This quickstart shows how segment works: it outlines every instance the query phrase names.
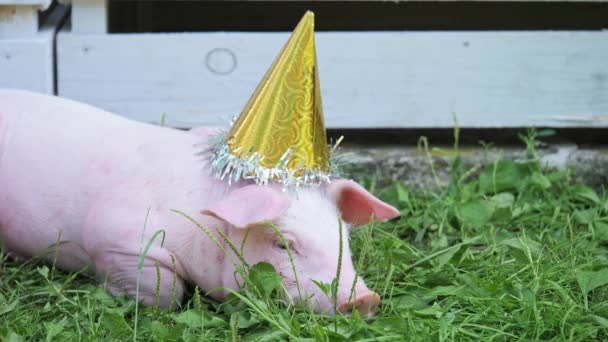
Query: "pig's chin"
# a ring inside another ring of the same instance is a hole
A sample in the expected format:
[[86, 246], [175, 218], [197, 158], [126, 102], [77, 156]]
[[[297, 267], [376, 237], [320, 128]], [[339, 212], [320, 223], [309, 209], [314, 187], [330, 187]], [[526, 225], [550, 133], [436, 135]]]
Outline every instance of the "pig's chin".
[[[337, 314], [335, 313], [333, 304], [326, 298], [318, 298], [312, 297], [309, 301], [312, 308], [315, 313], [331, 315]], [[324, 296], [326, 295], [321, 295]]]
[[299, 297], [297, 289], [288, 289], [289, 293], [288, 296], [286, 293], [285, 297], [289, 296], [291, 298], [283, 298], [288, 303], [292, 303], [307, 310], [312, 309], [315, 313], [320, 314], [324, 314], [331, 315], [335, 314], [334, 307], [331, 301], [325, 294], [320, 291], [306, 291], [305, 289], [301, 289], [303, 299]]
[[[339, 313], [346, 316], [350, 316], [354, 311], [358, 311], [360, 316], [366, 318], [370, 318], [374, 316], [379, 302], [381, 298], [375, 293], [366, 289], [368, 294], [361, 299], [357, 300], [346, 300], [350, 297], [348, 293], [343, 293], [339, 294], [338, 303], [334, 307], [333, 299], [329, 297], [320, 290], [314, 289], [311, 291], [306, 291], [306, 289], [301, 289], [304, 300], [296, 300], [297, 296], [297, 288], [290, 298], [285, 299], [286, 302], [295, 304], [308, 310], [312, 309], [315, 313], [319, 314], [334, 315]], [[288, 292], [293, 292], [290, 288]]]

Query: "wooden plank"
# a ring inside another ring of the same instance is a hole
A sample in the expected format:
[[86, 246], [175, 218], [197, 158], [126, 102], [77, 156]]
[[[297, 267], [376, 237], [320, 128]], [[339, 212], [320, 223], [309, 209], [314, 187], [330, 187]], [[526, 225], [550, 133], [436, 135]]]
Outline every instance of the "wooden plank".
[[47, 22], [44, 23], [37, 34], [29, 37], [0, 38], [0, 88], [12, 88], [25, 89], [42, 93], [55, 94], [54, 61], [54, 54], [53, 49], [54, 37], [57, 30], [58, 26], [68, 12], [65, 7], [58, 6], [48, 18]]
[[[453, 125], [452, 113], [456, 113], [462, 127], [508, 127], [531, 126], [580, 127], [608, 127], [608, 31], [535, 32], [321, 32], [317, 34], [317, 49], [323, 99], [327, 126], [337, 128], [378, 128], [449, 127]], [[167, 114], [169, 124], [180, 127], [225, 123], [238, 114], [287, 38], [288, 33], [202, 33], [82, 35], [62, 32], [58, 35], [58, 91], [60, 95], [90, 103], [138, 120], [157, 123], [163, 113]]]
[[47, 9], [50, 6], [51, 0], [0, 0], [0, 38], [5, 37], [24, 37], [36, 35], [39, 27], [38, 11]]
[[31, 5], [26, 6], [8, 5], [0, 5], [0, 38], [5, 37], [24, 37], [36, 35], [38, 31], [38, 20], [37, 11], [35, 7]]
[[52, 37], [45, 35], [39, 35], [35, 37], [27, 39], [23, 38], [19, 39], [4, 40], [0, 40], [0, 88], [9, 88], [24, 89], [49, 94], [53, 94], [52, 52]]
[[108, 30], [108, 0], [71, 0], [72, 7], [71, 18], [71, 31], [75, 33], [85, 33], [89, 34], [96, 33], [106, 33]]
[[38, 8], [36, 9], [43, 10], [44, 10], [48, 8], [52, 2], [52, 0], [0, 0], [0, 6], [5, 5], [11, 5], [30, 6], [34, 6]]

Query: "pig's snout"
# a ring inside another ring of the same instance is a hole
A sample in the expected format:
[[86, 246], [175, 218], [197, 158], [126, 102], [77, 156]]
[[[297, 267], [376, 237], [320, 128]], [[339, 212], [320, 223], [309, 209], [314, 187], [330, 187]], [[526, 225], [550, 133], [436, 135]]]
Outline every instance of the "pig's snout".
[[367, 290], [367, 291], [357, 294], [356, 299], [349, 301], [349, 302], [340, 304], [338, 308], [339, 312], [348, 313], [357, 310], [361, 316], [365, 317], [369, 317], [373, 316], [378, 305], [381, 299], [379, 295], [372, 291]]

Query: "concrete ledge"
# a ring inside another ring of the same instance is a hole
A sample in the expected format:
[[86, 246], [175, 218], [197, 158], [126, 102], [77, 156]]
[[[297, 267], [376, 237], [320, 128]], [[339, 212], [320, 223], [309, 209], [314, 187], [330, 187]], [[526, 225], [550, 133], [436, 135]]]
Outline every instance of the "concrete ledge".
[[[392, 181], [401, 181], [410, 187], [419, 188], [433, 188], [442, 187], [448, 185], [451, 168], [451, 162], [457, 154], [453, 148], [428, 148], [428, 155], [422, 148], [397, 146], [377, 146], [369, 147], [345, 146], [340, 150], [345, 153], [353, 153], [349, 158], [353, 163], [345, 166], [345, 175], [359, 180], [363, 175], [374, 176], [382, 185]], [[537, 151], [542, 163], [550, 167], [559, 169], [568, 168], [574, 171], [576, 180], [589, 185], [597, 189], [608, 188], [608, 148], [581, 148], [573, 144], [541, 146]], [[489, 148], [466, 146], [459, 149], [464, 167], [475, 172], [499, 159], [525, 160], [526, 156], [524, 147], [495, 147]], [[438, 181], [433, 177], [433, 168]]]

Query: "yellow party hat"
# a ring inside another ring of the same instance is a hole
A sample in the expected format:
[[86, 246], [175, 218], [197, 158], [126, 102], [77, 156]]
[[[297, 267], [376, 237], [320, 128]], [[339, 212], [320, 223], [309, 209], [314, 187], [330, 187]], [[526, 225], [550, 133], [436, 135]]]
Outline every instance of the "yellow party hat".
[[309, 11], [302, 18], [280, 53], [267, 72], [231, 129], [217, 145], [212, 161], [213, 167], [220, 179], [227, 177], [231, 181], [242, 179], [254, 179], [257, 183], [279, 182], [289, 186], [311, 185], [326, 181], [335, 173], [330, 162], [330, 152], [326, 139], [318, 75], [314, 35], [314, 14]]

